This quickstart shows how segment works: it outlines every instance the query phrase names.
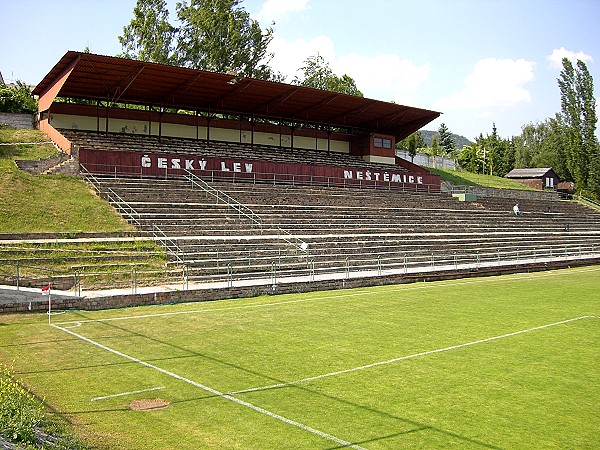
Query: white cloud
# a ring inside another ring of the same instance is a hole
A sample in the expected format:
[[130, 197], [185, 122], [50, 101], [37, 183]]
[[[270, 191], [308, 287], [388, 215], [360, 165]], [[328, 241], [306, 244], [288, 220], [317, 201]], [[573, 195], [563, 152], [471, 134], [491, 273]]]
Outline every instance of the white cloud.
[[465, 78], [465, 88], [461, 91], [442, 98], [436, 102], [435, 108], [439, 110], [456, 109], [506, 107], [531, 101], [531, 95], [522, 85], [534, 79], [534, 71], [535, 63], [521, 59], [517, 60], [488, 58], [478, 61], [475, 65], [471, 74]]
[[290, 43], [276, 34], [269, 46], [269, 52], [274, 53], [274, 57], [269, 64], [276, 72], [280, 72], [287, 77], [287, 81], [290, 82], [297, 76], [301, 75], [299, 70], [304, 64], [307, 58], [320, 54], [325, 60], [331, 63], [335, 57], [333, 41], [328, 37], [324, 35], [317, 36], [309, 40], [300, 39]]
[[307, 58], [320, 54], [335, 74], [340, 77], [346, 74], [355, 80], [358, 88], [367, 97], [385, 101], [394, 101], [401, 104], [411, 104], [415, 98], [415, 92], [421, 84], [428, 79], [430, 70], [429, 63], [417, 67], [411, 60], [402, 60], [397, 55], [387, 54], [371, 56], [361, 55], [354, 53], [338, 57], [335, 52], [334, 42], [327, 36], [321, 35], [308, 40], [302, 39], [290, 42], [282, 38], [276, 32], [268, 50], [275, 55], [269, 64], [276, 72], [280, 72], [287, 77], [287, 81], [291, 82], [296, 76], [301, 76], [300, 70]]
[[309, 8], [309, 0], [266, 0], [256, 17], [259, 22], [264, 23], [269, 23], [273, 21], [277, 21], [289, 14], [297, 12], [303, 11]]
[[547, 60], [549, 61], [552, 67], [558, 69], [562, 69], [562, 59], [566, 57], [568, 59], [575, 64], [578, 59], [584, 62], [593, 62], [592, 56], [586, 54], [582, 51], [576, 52], [570, 51], [562, 47], [559, 49], [554, 49], [551, 55], [547, 56]]
[[367, 97], [385, 101], [394, 101], [401, 104], [411, 104], [414, 100], [417, 89], [428, 79], [430, 71], [429, 63], [419, 66], [409, 60], [404, 60], [394, 54], [385, 54], [370, 56], [353, 53], [338, 58], [331, 63], [333, 71], [339, 76], [346, 74], [353, 78], [356, 82], [357, 86]]

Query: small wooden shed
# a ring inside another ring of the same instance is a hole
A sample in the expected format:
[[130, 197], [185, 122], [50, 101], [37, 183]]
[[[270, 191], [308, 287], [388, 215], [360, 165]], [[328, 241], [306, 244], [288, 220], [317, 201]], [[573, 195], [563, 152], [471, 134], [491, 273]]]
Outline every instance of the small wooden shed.
[[558, 187], [559, 180], [557, 175], [552, 168], [526, 168], [522, 169], [512, 169], [505, 177], [522, 183], [539, 190], [550, 189], [554, 190]]

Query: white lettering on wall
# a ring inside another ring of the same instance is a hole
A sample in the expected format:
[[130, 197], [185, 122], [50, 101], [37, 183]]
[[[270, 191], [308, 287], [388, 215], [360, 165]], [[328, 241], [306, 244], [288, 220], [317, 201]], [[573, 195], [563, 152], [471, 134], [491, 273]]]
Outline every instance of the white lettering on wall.
[[[424, 180], [423, 176], [417, 174], [386, 172], [380, 172], [369, 170], [356, 170], [352, 169], [348, 170], [344, 169], [343, 174], [344, 179], [354, 179], [362, 181], [382, 181], [386, 183], [400, 183], [423, 184]], [[158, 169], [182, 169], [207, 171], [208, 160], [204, 159], [186, 159], [178, 156], [168, 157], [155, 157], [144, 153], [140, 160], [141, 167], [146, 168], [152, 168], [155, 160]], [[243, 161], [220, 161], [220, 170], [223, 172], [248, 173], [252, 173], [254, 168], [254, 163], [247, 162]]]

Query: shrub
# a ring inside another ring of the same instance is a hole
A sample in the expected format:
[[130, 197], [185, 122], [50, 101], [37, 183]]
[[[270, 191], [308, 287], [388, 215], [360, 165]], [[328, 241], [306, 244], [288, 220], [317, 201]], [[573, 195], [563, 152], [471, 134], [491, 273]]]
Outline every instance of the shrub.
[[0, 112], [17, 113], [36, 113], [38, 108], [37, 101], [32, 96], [31, 89], [23, 81], [17, 81], [15, 85], [7, 85], [0, 82]]
[[29, 444], [35, 444], [35, 431], [42, 421], [43, 417], [43, 404], [31, 394], [14, 379], [11, 369], [0, 365], [0, 434], [14, 442]]

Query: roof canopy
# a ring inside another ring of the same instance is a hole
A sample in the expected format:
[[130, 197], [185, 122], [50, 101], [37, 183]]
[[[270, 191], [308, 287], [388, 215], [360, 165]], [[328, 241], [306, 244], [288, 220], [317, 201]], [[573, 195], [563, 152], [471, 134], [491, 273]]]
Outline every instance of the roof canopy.
[[506, 175], [507, 178], [541, 178], [545, 176], [550, 172], [554, 173], [553, 168], [523, 168], [519, 169], [513, 169], [508, 173]]
[[373, 132], [393, 135], [398, 139], [403, 139], [438, 117], [441, 113], [381, 101], [292, 85], [205, 71], [113, 57], [69, 51], [65, 54], [34, 90], [32, 94], [40, 96], [40, 110], [48, 109], [55, 97], [77, 98], [215, 113], [229, 113], [311, 124], [358, 129], [364, 132]]

